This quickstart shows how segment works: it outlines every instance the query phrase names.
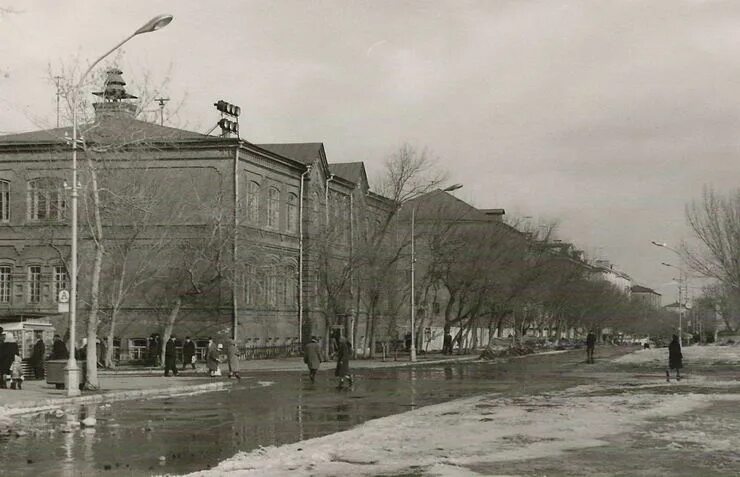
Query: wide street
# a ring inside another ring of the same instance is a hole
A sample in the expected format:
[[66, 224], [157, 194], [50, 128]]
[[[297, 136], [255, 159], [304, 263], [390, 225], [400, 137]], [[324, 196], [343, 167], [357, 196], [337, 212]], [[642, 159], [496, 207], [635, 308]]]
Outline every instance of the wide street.
[[[737, 402], [717, 400], [703, 413], [682, 414], [704, 404], [702, 396], [722, 394], [735, 400], [740, 390], [734, 363], [724, 363], [689, 371], [681, 384], [666, 384], [659, 364], [645, 360], [648, 356], [659, 360], [664, 350], [638, 351], [639, 361], [613, 361], [636, 348], [599, 347], [596, 364], [586, 365], [580, 350], [521, 357], [504, 362], [474, 362], [399, 368], [357, 369], [355, 386], [349, 390], [337, 390], [328, 364], [313, 385], [303, 373], [287, 371], [253, 371], [230, 390], [179, 397], [74, 406], [62, 413], [49, 412], [17, 418], [3, 440], [0, 457], [10, 475], [138, 475], [156, 473], [185, 473], [209, 468], [241, 451], [256, 451], [243, 462], [238, 457], [213, 472], [218, 476], [230, 469], [256, 468], [250, 475], [321, 475], [394, 475], [400, 471], [433, 476], [442, 465], [441, 475], [476, 475], [666, 475], [737, 475], [740, 462], [726, 452], [661, 440], [661, 434], [679, 428], [694, 437], [721, 423], [725, 432], [740, 430], [738, 417], [724, 418]], [[68, 424], [91, 415], [98, 419], [95, 429], [80, 429]], [[260, 467], [260, 453], [272, 463], [283, 462], [290, 468]], [[504, 433], [494, 437], [507, 444], [495, 451], [487, 432]], [[454, 449], [462, 443], [476, 456], [472, 459]], [[325, 462], [320, 456], [326, 445], [335, 457]], [[310, 454], [319, 459], [304, 469], [302, 459]], [[375, 455], [379, 447], [387, 447], [385, 460]], [[517, 409], [535, 423], [529, 424], [511, 409]], [[599, 465], [604, 458], [610, 461], [609, 469]], [[351, 456], [355, 446], [364, 457]], [[679, 401], [688, 395], [691, 405]], [[666, 407], [656, 413], [654, 405]], [[641, 422], [633, 420], [642, 411]], [[343, 448], [351, 455], [341, 457]]]

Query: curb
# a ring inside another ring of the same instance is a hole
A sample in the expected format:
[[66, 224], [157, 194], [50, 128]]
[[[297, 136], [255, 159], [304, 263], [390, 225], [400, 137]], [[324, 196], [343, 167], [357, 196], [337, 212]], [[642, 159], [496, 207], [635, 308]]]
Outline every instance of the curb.
[[0, 406], [0, 416], [9, 416], [44, 411], [70, 405], [110, 402], [125, 400], [133, 400], [138, 398], [147, 397], [155, 398], [176, 396], [223, 390], [231, 387], [233, 383], [228, 381], [221, 382], [176, 386], [166, 388], [144, 389], [138, 390], [116, 391], [77, 397], [55, 398], [28, 403], [22, 406]]

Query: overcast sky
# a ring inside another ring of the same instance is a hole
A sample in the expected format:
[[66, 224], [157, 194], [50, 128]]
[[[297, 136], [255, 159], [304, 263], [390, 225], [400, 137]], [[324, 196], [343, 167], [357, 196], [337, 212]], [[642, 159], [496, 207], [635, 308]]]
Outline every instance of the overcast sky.
[[665, 293], [664, 303], [675, 298], [674, 272], [659, 263], [674, 260], [669, 251], [649, 245], [652, 239], [676, 244], [689, 236], [684, 217], [684, 204], [700, 195], [705, 184], [724, 192], [740, 184], [740, 1], [478, 1], [182, 1], [0, 1], [0, 5], [16, 11], [0, 16], [0, 133], [26, 131], [55, 125], [55, 91], [48, 72], [77, 58], [90, 62], [158, 13], [172, 13], [176, 19], [164, 30], [134, 38], [126, 45], [121, 67], [130, 85], [148, 71], [154, 83], [171, 76], [165, 95], [183, 104], [172, 124], [206, 132], [219, 119], [212, 102], [221, 98], [242, 106], [241, 133], [250, 142], [324, 142], [330, 162], [364, 161], [371, 176], [381, 168], [384, 158], [404, 141], [433, 152], [452, 179], [465, 185], [456, 195], [482, 208], [505, 208], [510, 216], [532, 216], [534, 222], [559, 219], [561, 238], [611, 261], [641, 284]]

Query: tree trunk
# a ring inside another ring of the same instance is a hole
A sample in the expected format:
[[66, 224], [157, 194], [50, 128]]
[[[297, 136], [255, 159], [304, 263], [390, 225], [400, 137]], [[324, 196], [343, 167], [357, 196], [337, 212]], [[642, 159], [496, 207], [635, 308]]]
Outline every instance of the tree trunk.
[[115, 330], [116, 320], [118, 312], [118, 307], [114, 307], [111, 313], [110, 326], [108, 334], [106, 340], [106, 351], [105, 355], [104, 360], [106, 367], [110, 368], [114, 366], [113, 359], [113, 353]]
[[102, 243], [98, 242], [95, 252], [91, 282], [91, 299], [87, 325], [87, 338], [86, 361], [87, 374], [86, 377], [86, 388], [95, 390], [99, 388], [99, 382], [97, 370], [97, 345], [96, 347], [99, 306], [99, 289], [103, 255], [103, 250]]
[[169, 314], [164, 331], [161, 343], [162, 343], [161, 349], [160, 362], [164, 364], [165, 360], [166, 344], [172, 335], [172, 331], [180, 310], [182, 302], [182, 297], [177, 297], [174, 304], [172, 309]]

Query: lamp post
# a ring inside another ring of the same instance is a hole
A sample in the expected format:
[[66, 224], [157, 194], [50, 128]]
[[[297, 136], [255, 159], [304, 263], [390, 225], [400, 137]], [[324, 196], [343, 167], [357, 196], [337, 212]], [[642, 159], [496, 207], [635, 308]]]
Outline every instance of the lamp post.
[[77, 364], [74, 354], [74, 346], [76, 342], [76, 309], [77, 287], [77, 228], [78, 224], [77, 207], [78, 199], [77, 160], [78, 138], [77, 111], [80, 90], [85, 79], [95, 66], [106, 57], [132, 38], [140, 34], [156, 31], [168, 25], [173, 19], [173, 15], [160, 15], [156, 16], [94, 61], [80, 78], [71, 91], [72, 95], [72, 174], [71, 197], [71, 258], [69, 319], [70, 339], [70, 351], [67, 365], [65, 369], [65, 385], [68, 396], [76, 396], [80, 394], [79, 385], [79, 377]]
[[[410, 296], [411, 294], [410, 303], [410, 320], [411, 334], [410, 357], [410, 362], [416, 362], [416, 346], [415, 341], [416, 337], [415, 332], [415, 253], [415, 215], [417, 206], [413, 206], [411, 213], [411, 253], [410, 276]], [[463, 184], [455, 184], [441, 190], [444, 192], [450, 192], [462, 188]]]
[[[679, 337], [679, 342], [682, 347], [683, 344], [682, 321], [683, 315], [682, 294], [683, 284], [684, 280], [688, 278], [687, 275], [682, 268], [665, 262], [661, 262], [662, 265], [669, 267], [679, 269], [678, 290], [679, 325], [678, 327]], [[680, 258], [682, 257], [677, 250], [669, 246], [663, 242], [651, 241], [652, 244], [659, 247], [668, 249], [676, 254]]]

